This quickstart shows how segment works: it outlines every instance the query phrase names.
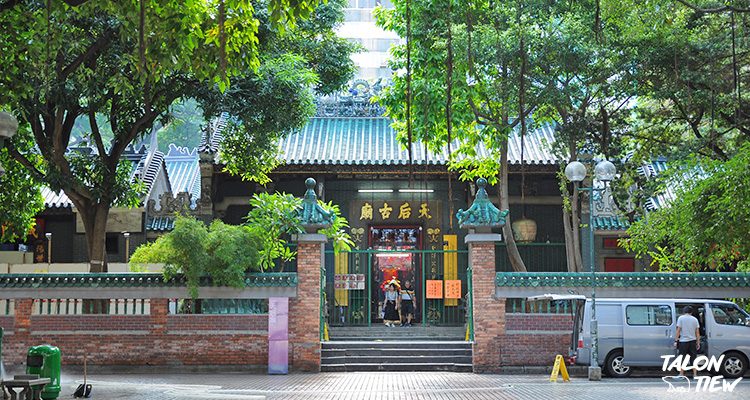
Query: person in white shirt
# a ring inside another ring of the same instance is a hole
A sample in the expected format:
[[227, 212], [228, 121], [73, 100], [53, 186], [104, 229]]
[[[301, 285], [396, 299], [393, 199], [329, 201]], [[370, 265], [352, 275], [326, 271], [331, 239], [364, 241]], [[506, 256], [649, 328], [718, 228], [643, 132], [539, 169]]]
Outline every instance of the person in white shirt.
[[416, 308], [416, 299], [415, 292], [411, 285], [411, 281], [407, 280], [404, 284], [404, 286], [401, 291], [401, 326], [412, 326], [412, 320], [414, 316], [414, 311]]
[[[693, 310], [691, 306], [685, 306], [682, 311], [683, 313], [678, 319], [675, 340], [675, 344], [680, 355], [684, 357], [689, 357], [687, 364], [691, 366], [697, 355], [698, 350], [700, 350], [700, 343], [699, 320], [692, 315]], [[693, 368], [693, 377], [697, 376], [697, 371]], [[684, 371], [680, 369], [679, 372], [681, 376], [684, 376]]]

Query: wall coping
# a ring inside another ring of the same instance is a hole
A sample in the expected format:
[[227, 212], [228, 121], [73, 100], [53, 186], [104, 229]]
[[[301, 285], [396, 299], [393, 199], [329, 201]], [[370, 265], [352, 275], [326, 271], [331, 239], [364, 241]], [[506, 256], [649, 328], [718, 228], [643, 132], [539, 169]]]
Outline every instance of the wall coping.
[[489, 233], [472, 233], [465, 236], [465, 243], [470, 243], [491, 242], [493, 243], [502, 241], [502, 237], [501, 234]]
[[326, 243], [328, 240], [327, 236], [323, 234], [311, 233], [301, 234], [297, 235], [297, 243]]

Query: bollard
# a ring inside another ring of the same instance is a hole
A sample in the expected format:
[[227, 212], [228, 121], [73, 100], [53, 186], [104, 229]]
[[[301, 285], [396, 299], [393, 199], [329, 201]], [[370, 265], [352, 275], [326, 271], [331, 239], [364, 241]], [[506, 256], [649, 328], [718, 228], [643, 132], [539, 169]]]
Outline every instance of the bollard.
[[45, 400], [53, 400], [58, 398], [61, 390], [60, 382], [61, 376], [61, 353], [58, 347], [47, 345], [36, 346], [30, 347], [27, 353], [27, 364], [26, 373], [38, 375], [42, 378], [48, 378], [52, 381], [44, 387], [40, 397]]

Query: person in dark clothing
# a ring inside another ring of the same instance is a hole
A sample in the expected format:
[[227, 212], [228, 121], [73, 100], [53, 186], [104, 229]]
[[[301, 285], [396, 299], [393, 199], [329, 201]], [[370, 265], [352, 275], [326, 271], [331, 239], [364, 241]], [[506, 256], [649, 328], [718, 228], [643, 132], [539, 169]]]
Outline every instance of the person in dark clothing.
[[407, 280], [404, 284], [404, 286], [401, 291], [401, 322], [402, 326], [411, 326], [414, 315], [414, 311], [416, 308], [416, 299], [415, 292], [411, 285], [411, 281]]

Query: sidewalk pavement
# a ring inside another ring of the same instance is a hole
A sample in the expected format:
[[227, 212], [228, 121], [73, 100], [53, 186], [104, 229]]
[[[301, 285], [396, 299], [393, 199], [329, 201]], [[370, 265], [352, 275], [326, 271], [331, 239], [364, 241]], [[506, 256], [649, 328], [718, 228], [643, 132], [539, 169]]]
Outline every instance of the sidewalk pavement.
[[[548, 375], [478, 375], [467, 373], [433, 372], [407, 372], [391, 373], [379, 372], [375, 373], [342, 373], [296, 374], [276, 376], [241, 374], [130, 374], [89, 376], [89, 381], [93, 386], [93, 399], [188, 400], [220, 399], [224, 400], [329, 399], [420, 400], [444, 399], [448, 400], [523, 399], [535, 400], [542, 399], [614, 400], [669, 399], [731, 400], [750, 399], [750, 380], [742, 380], [732, 392], [696, 393], [694, 384], [690, 393], [668, 392], [669, 386], [657, 376], [647, 378], [605, 379], [600, 382], [590, 382], [583, 378], [574, 378], [568, 383], [550, 383]], [[69, 398], [75, 388], [83, 380], [76, 376], [64, 376], [60, 399]]]

